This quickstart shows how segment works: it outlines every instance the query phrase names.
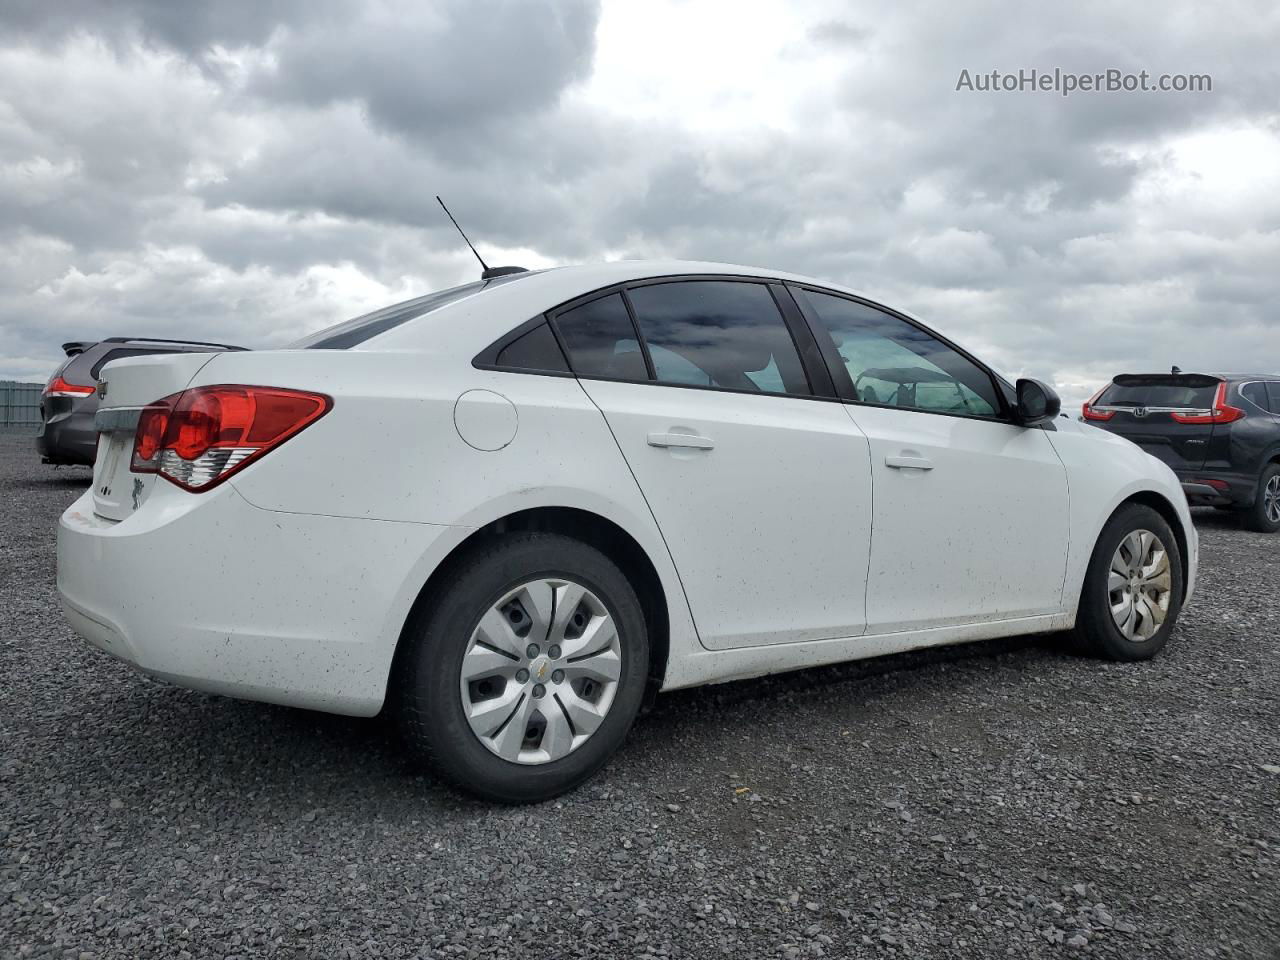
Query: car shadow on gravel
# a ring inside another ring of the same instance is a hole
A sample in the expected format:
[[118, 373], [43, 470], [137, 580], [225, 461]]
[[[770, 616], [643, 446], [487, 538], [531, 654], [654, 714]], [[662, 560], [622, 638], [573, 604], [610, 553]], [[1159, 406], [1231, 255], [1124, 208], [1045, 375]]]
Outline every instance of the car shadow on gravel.
[[86, 488], [92, 483], [92, 473], [90, 468], [67, 468], [76, 469], [76, 473], [65, 473], [59, 472], [51, 475], [40, 477], [19, 477], [0, 482], [0, 488], [39, 490], [81, 488]]
[[944, 664], [986, 659], [1001, 655], [1023, 652], [1055, 657], [1071, 656], [1071, 650], [1061, 637], [1028, 635], [917, 650], [891, 655], [851, 661], [732, 682], [676, 691], [659, 696], [647, 716], [655, 719], [669, 713], [677, 717], [686, 715], [689, 709], [709, 704], [725, 706], [808, 692], [824, 692], [837, 685], [857, 683], [885, 675], [907, 676], [910, 672]]
[[1229, 530], [1239, 530], [1243, 529], [1238, 515], [1234, 511], [1219, 510], [1212, 508], [1192, 508], [1193, 521], [1198, 528]]
[[[410, 758], [387, 711], [375, 718], [354, 718], [208, 695], [137, 677], [121, 678], [132, 687], [128, 695], [92, 697], [75, 719], [73, 732], [60, 743], [59, 765], [91, 779], [112, 780], [117, 761], [126, 758], [128, 767], [154, 766], [157, 782], [180, 777], [184, 792], [195, 804], [216, 806], [236, 795], [273, 796], [272, 820], [289, 821], [319, 809], [340, 811], [349, 820], [421, 816], [429, 810], [454, 815], [492, 810], [495, 806], [455, 792]], [[839, 705], [874, 699], [876, 693], [862, 688], [878, 677], [898, 677], [909, 685], [911, 673], [940, 665], [1013, 657], [1019, 667], [1067, 656], [1060, 642], [1045, 637], [1018, 637], [924, 650], [663, 694], [637, 723], [628, 743], [600, 777], [618, 781], [641, 780], [652, 763], [670, 761], [662, 744], [694, 737], [710, 722], [750, 730], [753, 719], [779, 699], [804, 703], [829, 716], [832, 730], [847, 722]], [[699, 780], [703, 760], [688, 758], [689, 770], [667, 770], [673, 779]]]

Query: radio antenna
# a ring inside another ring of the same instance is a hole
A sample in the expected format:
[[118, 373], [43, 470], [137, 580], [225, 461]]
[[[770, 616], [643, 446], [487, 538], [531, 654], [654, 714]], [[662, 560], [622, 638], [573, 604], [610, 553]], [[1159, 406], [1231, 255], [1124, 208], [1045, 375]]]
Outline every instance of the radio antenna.
[[485, 281], [509, 275], [529, 272], [526, 268], [515, 266], [506, 266], [489, 268], [438, 194], [436, 199], [482, 267], [481, 279]]
[[449, 210], [439, 195], [435, 197], [442, 208], [479, 262], [484, 272], [486, 273], [490, 270], [487, 265], [467, 236]]

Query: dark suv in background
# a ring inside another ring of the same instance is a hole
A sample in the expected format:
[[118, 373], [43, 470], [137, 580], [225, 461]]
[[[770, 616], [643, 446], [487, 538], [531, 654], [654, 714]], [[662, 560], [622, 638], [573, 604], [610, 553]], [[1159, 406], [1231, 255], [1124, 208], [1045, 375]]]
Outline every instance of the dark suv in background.
[[1280, 375], [1216, 375], [1183, 373], [1176, 370], [1170, 374], [1121, 374], [1083, 406], [1083, 420], [1127, 438], [1168, 464], [1179, 477], [1191, 505], [1210, 505], [1238, 511], [1248, 527], [1265, 532], [1280, 532]]
[[183, 352], [217, 352], [245, 349], [241, 347], [213, 343], [120, 337], [113, 337], [99, 342], [87, 341], [68, 342], [62, 345], [66, 358], [49, 380], [42, 393], [40, 408], [42, 423], [35, 443], [44, 463], [59, 465], [93, 465], [96, 456], [97, 436], [94, 420], [99, 400], [96, 390], [99, 371], [107, 362], [127, 357]]

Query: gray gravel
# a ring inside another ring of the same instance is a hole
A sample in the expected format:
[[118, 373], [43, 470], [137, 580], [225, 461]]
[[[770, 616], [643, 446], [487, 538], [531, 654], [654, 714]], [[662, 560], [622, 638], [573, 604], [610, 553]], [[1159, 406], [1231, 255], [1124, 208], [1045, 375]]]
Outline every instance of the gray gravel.
[[1070, 656], [1048, 640], [1016, 640], [899, 657], [663, 696], [601, 777], [562, 800], [524, 809], [496, 808], [458, 796], [406, 764], [385, 721], [348, 719], [200, 695], [146, 679], [76, 641], [55, 608], [53, 546], [55, 517], [88, 482], [88, 472], [39, 466], [25, 437], [0, 441], [0, 956], [141, 957], [998, 957], [1280, 957], [1280, 724], [1277, 720], [1280, 539], [1244, 532], [1216, 513], [1201, 514], [1203, 590], [1163, 656], [1151, 664], [1113, 665]]

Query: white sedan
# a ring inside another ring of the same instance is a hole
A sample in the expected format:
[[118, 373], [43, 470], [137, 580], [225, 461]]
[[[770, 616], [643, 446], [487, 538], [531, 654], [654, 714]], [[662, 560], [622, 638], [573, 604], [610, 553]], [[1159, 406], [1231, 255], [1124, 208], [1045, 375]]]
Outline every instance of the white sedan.
[[396, 710], [409, 745], [457, 785], [512, 803], [547, 798], [583, 782], [619, 747], [647, 696], [667, 690], [931, 646], [1010, 635], [1071, 630], [1098, 655], [1127, 661], [1152, 657], [1166, 642], [1195, 582], [1198, 543], [1180, 484], [1168, 467], [1122, 438], [1061, 417], [1053, 390], [1031, 379], [1011, 385], [974, 356], [910, 317], [839, 286], [767, 270], [688, 262], [621, 262], [505, 275], [439, 292], [337, 325], [283, 350], [142, 357], [109, 363], [100, 379], [99, 448], [92, 487], [60, 519], [57, 580], [67, 618], [87, 641], [156, 677], [199, 690], [356, 716]]

